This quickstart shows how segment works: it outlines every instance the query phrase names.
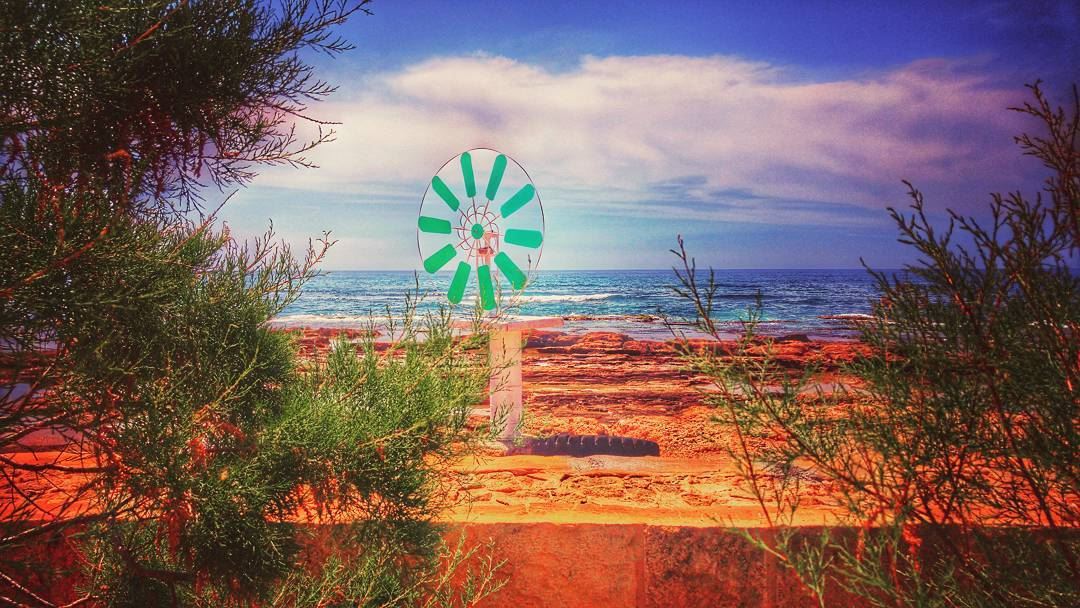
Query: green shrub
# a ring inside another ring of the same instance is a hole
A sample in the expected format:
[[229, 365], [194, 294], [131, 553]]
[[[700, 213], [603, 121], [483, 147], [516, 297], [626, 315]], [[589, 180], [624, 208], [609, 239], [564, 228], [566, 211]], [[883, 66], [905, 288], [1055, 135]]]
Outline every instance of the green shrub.
[[[296, 53], [304, 48], [336, 52], [348, 46], [332, 38], [332, 28], [367, 3], [289, 0], [271, 5], [242, 0], [187, 2], [131, 0], [124, 2], [11, 2], [0, 14], [0, 243], [0, 488], [0, 602], [17, 605], [206, 606], [456, 605], [492, 591], [494, 563], [465, 545], [445, 547], [435, 518], [455, 495], [444, 474], [447, 463], [470, 446], [464, 418], [486, 388], [485, 362], [450, 336], [447, 316], [407, 317], [388, 351], [338, 341], [326, 362], [300, 362], [294, 335], [269, 328], [268, 322], [296, 297], [331, 243], [315, 241], [300, 260], [268, 234], [244, 244], [200, 212], [200, 180], [219, 186], [245, 183], [260, 164], [303, 163], [302, 153], [331, 134], [297, 142], [288, 124], [333, 88], [315, 79]], [[289, 524], [297, 519], [333, 527], [329, 537]]]
[[[1080, 247], [1080, 154], [1077, 149], [1080, 100], [1067, 112], [1052, 107], [1036, 85], [1033, 102], [1018, 109], [1041, 120], [1046, 134], [1016, 138], [1025, 154], [1039, 158], [1051, 172], [1044, 191], [1032, 201], [1019, 193], [993, 196], [988, 226], [955, 213], [942, 233], [925, 216], [922, 194], [911, 187], [912, 214], [890, 210], [903, 242], [914, 248], [920, 258], [898, 275], [873, 272], [881, 298], [860, 335], [868, 352], [849, 367], [860, 386], [830, 394], [814, 390], [813, 369], [794, 379], [769, 363], [751, 330], [728, 359], [688, 351], [689, 362], [711, 375], [720, 389], [715, 401], [740, 439], [732, 453], [768, 520], [775, 525], [789, 524], [798, 510], [805, 467], [828, 479], [842, 521], [863, 530], [852, 537], [827, 533], [820, 544], [797, 542], [789, 531], [774, 542], [758, 541], [793, 567], [825, 606], [826, 581], [831, 581], [879, 606], [1073, 606], [1080, 603], [1080, 502], [1080, 459], [1080, 279], [1070, 267]], [[698, 278], [692, 261], [681, 246], [680, 292], [698, 305], [700, 328], [713, 334], [708, 304], [717, 287]], [[747, 439], [755, 435], [780, 438], [763, 446]], [[957, 244], [956, 231], [963, 232], [969, 244]]]

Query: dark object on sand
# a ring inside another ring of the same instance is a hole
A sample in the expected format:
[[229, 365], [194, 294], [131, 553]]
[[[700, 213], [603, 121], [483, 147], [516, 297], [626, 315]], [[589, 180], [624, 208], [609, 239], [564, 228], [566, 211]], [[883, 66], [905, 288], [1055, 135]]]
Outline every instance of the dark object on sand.
[[624, 437], [601, 435], [576, 435], [560, 434], [544, 438], [524, 437], [524, 444], [512, 450], [515, 454], [585, 456], [596, 455], [643, 456], [660, 456], [659, 445], [654, 441]]

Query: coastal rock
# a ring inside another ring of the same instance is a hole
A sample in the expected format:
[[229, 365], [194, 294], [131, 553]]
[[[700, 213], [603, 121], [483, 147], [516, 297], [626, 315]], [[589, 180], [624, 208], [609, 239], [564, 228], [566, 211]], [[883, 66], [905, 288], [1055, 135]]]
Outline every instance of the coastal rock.
[[793, 334], [788, 334], [779, 336], [774, 340], [777, 342], [799, 342], [808, 343], [812, 341], [807, 334], [803, 333], [795, 333]]
[[613, 332], [590, 332], [581, 337], [573, 344], [569, 348], [570, 352], [596, 354], [605, 353], [610, 354], [621, 349], [622, 345], [630, 339], [625, 335]]
[[[524, 433], [525, 437], [592, 436], [594, 442], [617, 437], [655, 442], [661, 456], [635, 457], [612, 455], [553, 456], [516, 454], [514, 450], [489, 450], [478, 455], [479, 466], [464, 466], [458, 473], [465, 513], [493, 521], [642, 521], [708, 521], [737, 514], [753, 523], [758, 515], [757, 503], [742, 488], [729, 451], [738, 448], [736, 436], [727, 420], [726, 411], [710, 404], [718, 389], [709, 378], [693, 371], [680, 352], [711, 353], [722, 358], [739, 348], [738, 342], [695, 339], [677, 343], [639, 340], [614, 332], [575, 333], [537, 330], [529, 332], [523, 354]], [[750, 356], [769, 357], [795, 377], [811, 364], [817, 370], [816, 385], [827, 392], [854, 382], [842, 374], [841, 366], [866, 351], [864, 346], [850, 342], [807, 341], [797, 336], [786, 340], [761, 340], [750, 346]], [[353, 340], [365, 337], [359, 330], [309, 330], [302, 332], [301, 343], [317, 357], [325, 355], [332, 340], [340, 333]], [[818, 505], [830, 495], [826, 483], [810, 478], [803, 486], [808, 505]], [[482, 404], [472, 422], [479, 427], [487, 423]], [[749, 441], [758, 447], [779, 438], [754, 436]]]
[[366, 329], [344, 328], [310, 328], [286, 329], [280, 330], [296, 334], [299, 348], [299, 354], [303, 357], [323, 358], [329, 350], [331, 344], [340, 336], [351, 342], [359, 342], [366, 338], [373, 337], [377, 338], [381, 335], [378, 331], [372, 332]]
[[578, 340], [578, 336], [556, 331], [538, 330], [531, 330], [527, 336], [527, 346], [532, 348], [555, 347], [564, 347], [574, 344]]

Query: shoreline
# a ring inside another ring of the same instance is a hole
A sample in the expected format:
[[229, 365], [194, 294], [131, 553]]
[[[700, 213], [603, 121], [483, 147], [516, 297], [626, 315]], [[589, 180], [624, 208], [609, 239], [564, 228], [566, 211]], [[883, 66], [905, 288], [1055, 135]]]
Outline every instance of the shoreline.
[[[617, 333], [638, 341], [667, 342], [680, 339], [711, 339], [687, 321], [667, 319], [661, 316], [649, 314], [605, 315], [570, 314], [553, 316], [562, 319], [564, 324], [557, 333], [582, 336], [592, 333]], [[814, 342], [857, 342], [860, 326], [874, 317], [860, 313], [848, 314], [824, 315], [811, 322], [804, 320], [764, 320], [758, 322], [756, 333], [779, 342], [795, 339]], [[375, 316], [298, 314], [279, 316], [269, 322], [269, 326], [274, 329], [305, 332], [330, 330], [335, 331], [366, 331], [373, 327], [377, 329], [384, 326], [383, 318]], [[738, 320], [716, 321], [723, 340], [737, 340], [743, 332], [744, 321]]]

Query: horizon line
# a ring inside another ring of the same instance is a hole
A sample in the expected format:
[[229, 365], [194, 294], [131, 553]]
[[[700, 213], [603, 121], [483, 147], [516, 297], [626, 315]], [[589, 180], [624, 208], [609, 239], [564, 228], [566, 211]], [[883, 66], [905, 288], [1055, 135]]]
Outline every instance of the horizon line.
[[[711, 267], [714, 271], [736, 270], [759, 271], [767, 270], [772, 271], [817, 271], [840, 270], [867, 270], [866, 267], [823, 267], [803, 268], [781, 267]], [[653, 271], [671, 271], [674, 267], [658, 267], [654, 268], [552, 268], [538, 269], [537, 272], [588, 272], [611, 271], [636, 272]], [[349, 269], [339, 268], [322, 270], [320, 272], [417, 272], [423, 274], [429, 274], [421, 269]], [[879, 268], [879, 270], [902, 270], [902, 267]], [[699, 266], [698, 271], [709, 270], [709, 266]], [[443, 270], [438, 273], [453, 274], [449, 271]]]

